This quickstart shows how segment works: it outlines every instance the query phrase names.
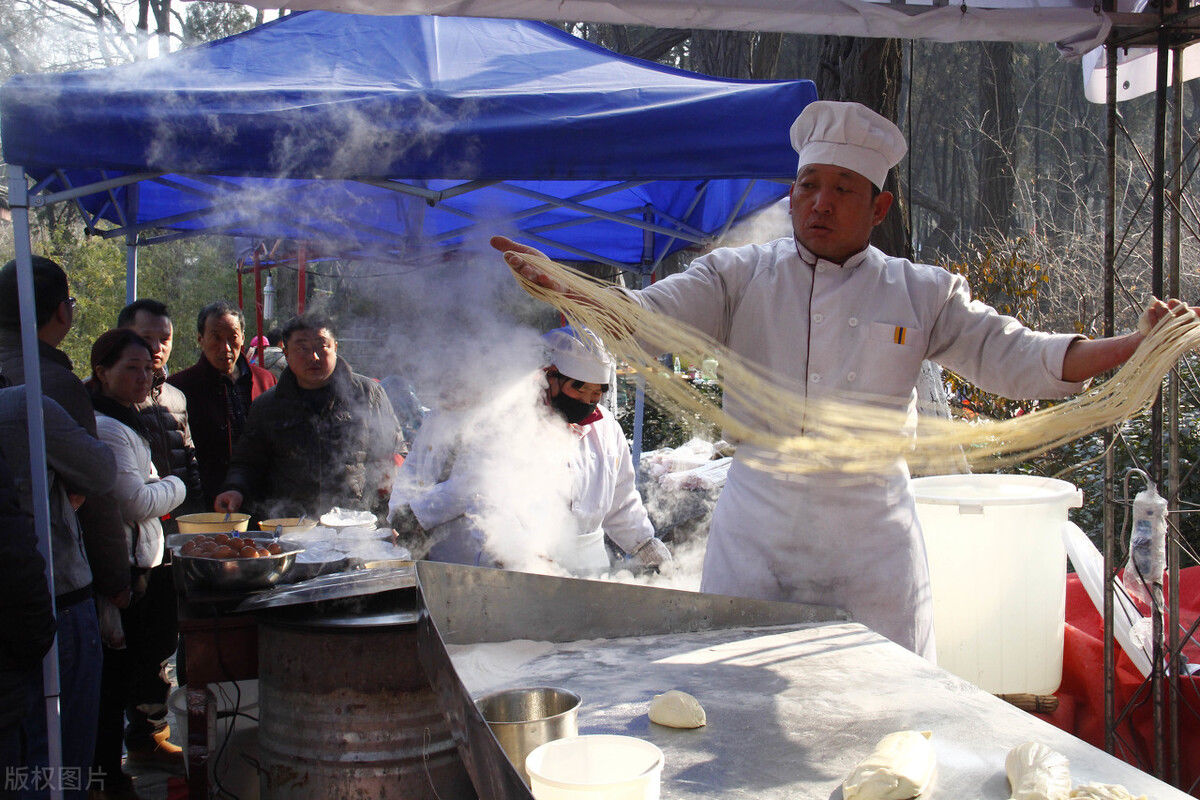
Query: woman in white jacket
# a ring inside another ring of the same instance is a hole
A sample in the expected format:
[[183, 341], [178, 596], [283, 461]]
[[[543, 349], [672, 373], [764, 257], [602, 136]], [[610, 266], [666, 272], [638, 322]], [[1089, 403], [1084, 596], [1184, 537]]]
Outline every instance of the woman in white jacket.
[[[133, 600], [120, 614], [125, 646], [115, 637], [107, 637], [101, 685], [101, 700], [94, 766], [103, 776], [106, 797], [132, 797], [132, 782], [120, 769], [125, 712], [146, 714], [157, 732], [147, 751], [165, 763], [182, 759], [167, 741], [166, 700], [170, 685], [162, 679], [164, 665], [175, 649], [178, 634], [174, 593], [169, 580], [170, 564], [163, 564], [165, 546], [161, 518], [183, 502], [187, 489], [177, 476], [159, 478], [135, 406], [146, 400], [153, 383], [152, 354], [143, 340], [130, 329], [115, 329], [101, 335], [91, 349], [91, 388], [99, 437], [112, 449], [117, 466], [117, 480], [112, 493], [121, 510], [132, 572]], [[131, 756], [136, 749], [130, 742]]]

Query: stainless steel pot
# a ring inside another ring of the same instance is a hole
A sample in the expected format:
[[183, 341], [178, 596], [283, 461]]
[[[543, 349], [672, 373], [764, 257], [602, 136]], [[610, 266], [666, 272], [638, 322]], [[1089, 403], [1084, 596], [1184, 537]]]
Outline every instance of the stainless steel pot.
[[476, 704], [492, 732], [511, 762], [527, 783], [529, 779], [525, 769], [525, 757], [540, 745], [553, 740], [577, 735], [577, 715], [581, 697], [569, 691], [551, 687], [534, 687], [504, 690], [481, 698]]

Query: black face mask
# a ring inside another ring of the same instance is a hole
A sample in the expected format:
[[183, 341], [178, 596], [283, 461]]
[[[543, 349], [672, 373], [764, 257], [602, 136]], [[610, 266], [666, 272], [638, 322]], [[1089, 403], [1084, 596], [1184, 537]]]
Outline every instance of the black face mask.
[[594, 412], [597, 404], [590, 404], [568, 396], [560, 389], [559, 393], [550, 399], [551, 405], [565, 418], [568, 423], [575, 424], [580, 423]]

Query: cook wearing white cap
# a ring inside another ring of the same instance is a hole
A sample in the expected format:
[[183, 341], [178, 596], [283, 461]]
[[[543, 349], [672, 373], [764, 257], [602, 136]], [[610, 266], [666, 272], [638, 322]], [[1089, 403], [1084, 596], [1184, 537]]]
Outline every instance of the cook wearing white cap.
[[[564, 519], [569, 529], [555, 541], [556, 551], [543, 554], [574, 574], [586, 574], [607, 570], [610, 566], [604, 535], [643, 565], [666, 571], [673, 561], [668, 548], [657, 538], [636, 488], [631, 455], [621, 427], [598, 403], [610, 386], [614, 365], [598, 336], [591, 332], [560, 328], [544, 334], [546, 388], [544, 398], [557, 417], [544, 417], [544, 424], [567, 426], [566, 436], [579, 444], [575, 447], [566, 439], [568, 479], [563, 481], [563, 494], [548, 493], [554, 497], [569, 497], [570, 513], [543, 513], [541, 521]], [[425, 558], [481, 566], [504, 566], [502, 554], [494, 552], [485, 528], [479, 521], [506, 504], [511, 511], [512, 499], [479, 494], [490, 482], [479, 474], [479, 453], [469, 444], [479, 423], [468, 411], [465, 415], [438, 414], [423, 423], [416, 436], [409, 455], [395, 477], [388, 513], [398, 529], [417, 526], [434, 540]], [[557, 442], [562, 434], [539, 429]], [[546, 484], [558, 484], [557, 476], [546, 476]]]
[[[1035, 332], [971, 298], [965, 279], [942, 269], [886, 255], [869, 244], [870, 234], [890, 210], [892, 195], [882, 189], [889, 171], [905, 154], [904, 138], [891, 122], [859, 104], [821, 101], [806, 106], [791, 128], [791, 144], [798, 154], [797, 173], [789, 196], [793, 235], [764, 244], [717, 249], [644, 290], [625, 292], [632, 302], [687, 323], [768, 369], [775, 379], [807, 398], [872, 397], [879, 404], [909, 410], [909, 432], [915, 419], [915, 387], [925, 358], [944, 365], [989, 391], [1012, 398], [1061, 397], [1079, 389], [1087, 378], [1121, 364], [1135, 349], [1141, 334], [1097, 340]], [[931, 660], [935, 653], [928, 569], [906, 465], [900, 460], [883, 473], [853, 481], [842, 475], [816, 475], [798, 483], [750, 466], [754, 453], [741, 446], [712, 517], [701, 590], [755, 598], [830, 605], [846, 609], [860, 623]], [[556, 288], [519, 255], [533, 249], [497, 236], [492, 242], [513, 270], [550, 289]], [[725, 409], [736, 417], [741, 409], [728, 394]]]
[[604, 535], [645, 566], [665, 569], [671, 564], [671, 553], [655, 534], [636, 488], [636, 477], [628, 444], [620, 425], [599, 403], [614, 377], [614, 364], [598, 336], [591, 331], [562, 328], [550, 331], [541, 338], [547, 349], [547, 400], [579, 438], [579, 449], [569, 466], [572, 473], [572, 513], [579, 526], [576, 546], [559, 558], [573, 572], [604, 570], [609, 564]]

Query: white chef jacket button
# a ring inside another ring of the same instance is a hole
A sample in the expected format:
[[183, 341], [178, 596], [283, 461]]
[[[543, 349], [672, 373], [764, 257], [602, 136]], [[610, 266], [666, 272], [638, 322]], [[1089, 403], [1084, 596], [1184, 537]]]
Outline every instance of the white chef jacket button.
[[847, 381], [851, 382], [855, 380], [856, 378], [856, 373], [854, 372], [849, 372], [846, 376]]
[[856, 317], [851, 317], [848, 321], [849, 327], [857, 327], [858, 321]]
[[820, 313], [815, 313], [812, 318], [814, 323], [820, 324], [823, 320], [824, 316]]
[[810, 376], [810, 381], [814, 383], [819, 383], [821, 380], [821, 376], [819, 373], [815, 373]]

